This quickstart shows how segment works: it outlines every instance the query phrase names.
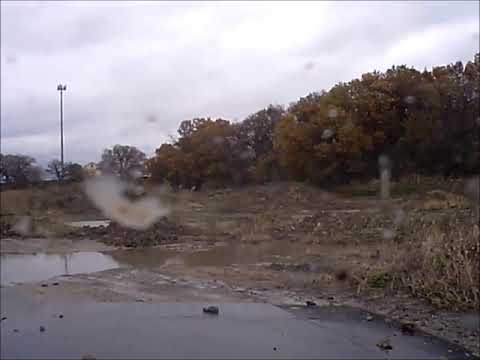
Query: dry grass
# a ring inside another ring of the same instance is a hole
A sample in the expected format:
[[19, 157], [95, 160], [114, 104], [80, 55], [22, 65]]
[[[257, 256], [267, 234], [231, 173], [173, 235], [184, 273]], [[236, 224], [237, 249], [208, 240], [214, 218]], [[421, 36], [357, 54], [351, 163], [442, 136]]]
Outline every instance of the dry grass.
[[423, 298], [439, 308], [454, 310], [471, 310], [480, 308], [480, 257], [479, 226], [457, 216], [448, 216], [429, 223], [418, 223], [407, 241], [397, 242], [384, 242], [379, 248], [379, 255], [372, 265], [366, 266], [359, 272], [361, 276], [356, 277], [357, 293], [361, 293], [373, 289], [382, 289], [382, 291], [391, 291], [406, 290], [415, 296]]
[[0, 204], [1, 206], [0, 211], [2, 215], [16, 215], [21, 214], [23, 215], [28, 213], [28, 210], [31, 206], [33, 198], [33, 191], [30, 189], [22, 189], [20, 190], [12, 190], [4, 191], [0, 192]]
[[261, 241], [271, 241], [273, 238], [273, 230], [275, 223], [275, 217], [269, 211], [264, 213], [255, 215], [251, 221], [245, 224], [242, 224], [238, 229], [238, 235], [241, 241], [253, 243]]
[[478, 225], [460, 227], [452, 221], [446, 231], [436, 227], [425, 229], [418, 234], [419, 243], [415, 246], [411, 245], [406, 251], [405, 268], [403, 272], [402, 281], [414, 294], [425, 298], [435, 305], [445, 308], [462, 309], [480, 309], [480, 250]]

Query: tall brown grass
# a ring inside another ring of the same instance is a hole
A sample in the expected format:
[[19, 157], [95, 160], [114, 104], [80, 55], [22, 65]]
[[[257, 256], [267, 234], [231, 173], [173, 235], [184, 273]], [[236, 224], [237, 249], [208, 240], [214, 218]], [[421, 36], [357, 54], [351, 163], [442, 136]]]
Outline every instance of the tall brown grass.
[[385, 243], [381, 252], [382, 256], [375, 265], [367, 268], [357, 280], [358, 292], [362, 292], [369, 288], [380, 288], [390, 291], [406, 290], [415, 296], [425, 299], [436, 307], [451, 310], [480, 310], [480, 254], [479, 231], [478, 223], [473, 223], [467, 218], [452, 214], [427, 223], [418, 220], [408, 238], [398, 243]]
[[455, 221], [451, 220], [446, 228], [433, 227], [424, 229], [418, 233], [418, 243], [409, 245], [405, 252], [404, 259], [404, 268], [402, 272], [402, 282], [413, 294], [425, 298], [438, 307], [456, 310], [480, 308], [480, 255], [479, 232], [478, 224], [460, 226]]

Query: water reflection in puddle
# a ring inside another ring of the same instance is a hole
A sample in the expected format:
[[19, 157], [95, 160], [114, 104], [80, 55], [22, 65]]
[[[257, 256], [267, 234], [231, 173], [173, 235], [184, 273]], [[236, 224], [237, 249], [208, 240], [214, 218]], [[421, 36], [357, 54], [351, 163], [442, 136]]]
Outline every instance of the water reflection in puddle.
[[203, 266], [220, 267], [236, 264], [253, 264], [266, 261], [273, 261], [278, 257], [288, 257], [300, 251], [305, 255], [305, 248], [299, 249], [292, 245], [282, 245], [271, 243], [269, 244], [246, 245], [234, 244], [228, 244], [220, 246], [215, 246], [208, 249], [192, 251], [183, 251], [174, 249], [156, 248], [149, 248], [125, 250], [117, 250], [110, 253], [115, 260], [123, 265], [138, 267], [156, 267], [164, 265], [169, 265], [180, 264], [191, 268]]
[[109, 255], [97, 252], [79, 252], [67, 254], [38, 254], [34, 255], [28, 254], [2, 254], [0, 260], [0, 284], [5, 285], [21, 282], [32, 282], [46, 280], [53, 277], [61, 275], [71, 275], [80, 273], [100, 271], [118, 267], [120, 265]]
[[49, 279], [56, 276], [95, 272], [125, 266], [140, 268], [154, 268], [166, 265], [183, 265], [191, 268], [203, 266], [223, 267], [235, 264], [253, 264], [267, 261], [274, 261], [278, 256], [287, 258], [300, 250], [305, 255], [305, 248], [299, 250], [294, 246], [279, 246], [275, 243], [266, 245], [249, 245], [229, 244], [202, 250], [186, 250], [159, 248], [149, 248], [125, 250], [116, 250], [108, 253], [92, 252], [79, 252], [67, 254], [50, 254], [40, 253], [35, 255], [27, 254], [2, 254], [0, 263], [1, 277], [0, 283], [5, 285], [22, 282], [35, 282]]

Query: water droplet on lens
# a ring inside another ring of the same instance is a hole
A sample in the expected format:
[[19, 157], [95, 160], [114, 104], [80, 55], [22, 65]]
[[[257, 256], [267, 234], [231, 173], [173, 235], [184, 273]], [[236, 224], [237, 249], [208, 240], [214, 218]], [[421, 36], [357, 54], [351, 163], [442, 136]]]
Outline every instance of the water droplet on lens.
[[409, 95], [404, 98], [405, 103], [409, 104], [410, 105], [414, 104], [416, 102], [416, 98], [413, 96]]
[[395, 232], [393, 230], [389, 229], [384, 229], [383, 232], [383, 238], [387, 240], [390, 240], [394, 238], [395, 234]]
[[334, 131], [331, 129], [325, 129], [322, 134], [322, 139], [326, 140], [327, 139], [331, 138], [334, 134]]
[[329, 110], [328, 115], [329, 118], [336, 118], [338, 116], [338, 112], [337, 109], [333, 108]]

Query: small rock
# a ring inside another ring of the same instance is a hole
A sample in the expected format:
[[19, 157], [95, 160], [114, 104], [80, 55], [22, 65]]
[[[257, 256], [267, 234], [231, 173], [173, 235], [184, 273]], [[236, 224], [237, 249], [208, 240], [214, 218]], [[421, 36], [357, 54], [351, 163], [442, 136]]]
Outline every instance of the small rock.
[[219, 308], [216, 306], [209, 306], [205, 308], [203, 308], [203, 312], [206, 313], [216, 315], [220, 314], [219, 313]]
[[17, 329], [13, 329], [13, 332], [17, 333], [20, 331]]
[[330, 300], [334, 300], [335, 299], [334, 296], [328, 296], [327, 299]]
[[406, 324], [402, 324], [401, 327], [402, 334], [405, 335], [413, 336], [415, 332], [415, 324], [411, 323], [404, 323]]
[[57, 282], [52, 283], [53, 286], [57, 286], [60, 284]]
[[306, 303], [307, 306], [310, 307], [317, 306], [317, 304], [313, 301], [307, 300]]
[[41, 284], [41, 287], [48, 287], [48, 284]]
[[340, 270], [335, 273], [335, 276], [337, 280], [342, 281], [346, 280], [348, 276], [348, 274], [346, 270]]
[[367, 314], [366, 319], [366, 321], [372, 321], [373, 320], [373, 316], [369, 314]]
[[382, 340], [378, 343], [375, 345], [378, 347], [382, 350], [387, 352], [393, 349], [392, 345], [391, 345], [389, 337], [386, 337], [386, 338]]
[[277, 347], [273, 347], [273, 351], [277, 351]]
[[1, 321], [7, 320], [7, 317], [2, 317], [0, 320]]
[[64, 317], [61, 313], [58, 317], [61, 319]]
[[44, 326], [40, 326], [39, 330], [41, 331], [39, 332], [44, 332], [45, 331], [45, 327]]

